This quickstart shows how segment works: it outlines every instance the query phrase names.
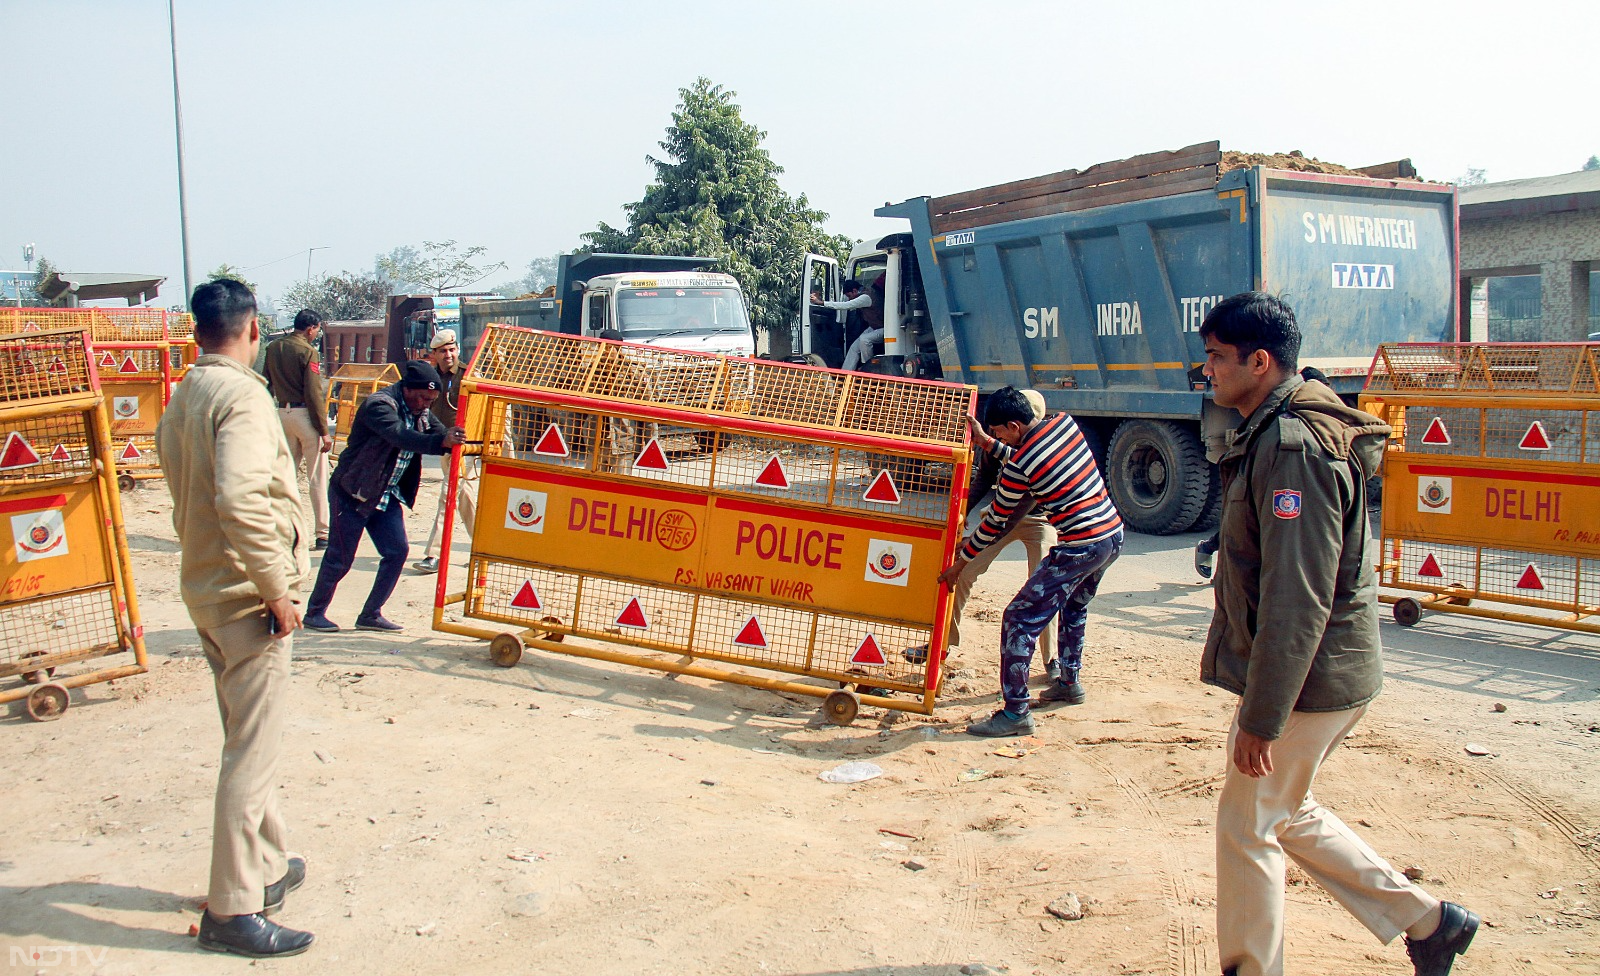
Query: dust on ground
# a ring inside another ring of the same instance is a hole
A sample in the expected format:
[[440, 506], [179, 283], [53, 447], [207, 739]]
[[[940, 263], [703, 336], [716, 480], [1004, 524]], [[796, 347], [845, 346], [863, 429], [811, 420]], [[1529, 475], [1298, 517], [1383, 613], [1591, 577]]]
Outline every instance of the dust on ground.
[[[979, 584], [941, 708], [929, 719], [869, 709], [849, 728], [824, 724], [815, 700], [532, 651], [512, 670], [492, 666], [482, 643], [429, 632], [433, 577], [407, 574], [388, 607], [406, 634], [297, 635], [291, 709], [278, 783], [294, 847], [310, 858], [309, 880], [277, 918], [318, 934], [310, 953], [269, 964], [275, 973], [577, 972], [946, 976], [963, 972], [1214, 975], [1212, 822], [1233, 698], [1194, 680], [1210, 594], [1182, 566], [1190, 540], [1133, 539], [1092, 607], [1084, 705], [1041, 710], [1035, 737], [992, 741], [962, 735], [964, 722], [995, 707], [998, 610], [1021, 580], [1020, 552], [1006, 555]], [[1429, 891], [1479, 910], [1487, 921], [1457, 973], [1553, 974], [1600, 971], [1600, 788], [1594, 783], [1599, 642], [1430, 619], [1431, 641], [1390, 650], [1388, 690], [1318, 781], [1319, 796], [1397, 866], [1416, 867]], [[0, 776], [7, 812], [0, 838], [0, 951], [25, 962], [41, 947], [64, 947], [38, 961], [42, 972], [239, 973], [248, 963], [199, 951], [188, 934], [204, 894], [220, 734], [209, 674], [176, 593], [178, 558], [159, 481], [125, 497], [153, 668], [148, 675], [79, 690], [61, 721], [36, 725], [15, 709], [0, 724], [11, 757]], [[1290, 971], [1349, 974], [1410, 973], [1402, 945], [1380, 946], [1305, 875], [1291, 869], [1287, 898]], [[329, 616], [350, 622], [376, 562], [365, 545]], [[855, 785], [826, 784], [818, 773], [855, 759], [876, 763], [884, 775]], [[416, 557], [437, 497], [429, 480], [410, 526]], [[1072, 895], [1085, 913], [1074, 922], [1053, 915]]]

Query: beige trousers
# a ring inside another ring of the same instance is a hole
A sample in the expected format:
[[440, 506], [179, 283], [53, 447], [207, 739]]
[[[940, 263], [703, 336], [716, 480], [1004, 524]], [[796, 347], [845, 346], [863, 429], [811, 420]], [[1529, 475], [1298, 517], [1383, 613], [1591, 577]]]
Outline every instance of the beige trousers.
[[[1014, 542], [1022, 542], [1025, 548], [1029, 574], [1033, 572], [1044, 555], [1057, 544], [1058, 537], [1055, 529], [1041, 513], [1029, 513], [993, 544], [981, 552], [963, 568], [953, 589], [953, 604], [949, 643], [951, 647], [961, 646], [960, 627], [962, 613], [977, 580], [992, 564], [1004, 548]], [[1038, 639], [1039, 661], [1047, 663], [1056, 659], [1057, 651], [1056, 626], [1048, 621]]]
[[311, 506], [314, 520], [315, 538], [325, 539], [329, 536], [328, 505], [329, 455], [321, 451], [321, 437], [312, 426], [308, 409], [303, 407], [279, 407], [279, 417], [294, 459], [297, 471], [303, 463], [308, 475]]
[[[443, 474], [436, 513], [423, 553], [424, 558], [432, 558], [435, 553], [435, 545], [441, 536], [449, 486], [449, 471], [450, 455], [440, 455], [439, 462]], [[475, 499], [472, 488], [475, 483], [463, 477], [458, 483], [456, 510], [460, 521], [470, 539], [475, 515]], [[477, 463], [475, 459], [464, 459], [463, 464], [463, 476], [470, 465]]]
[[224, 740], [214, 810], [212, 857], [208, 901], [209, 910], [218, 915], [252, 914], [263, 910], [265, 886], [282, 878], [287, 871], [286, 832], [279, 813], [275, 788], [292, 652], [292, 634], [278, 638], [269, 636], [264, 612], [215, 628], [198, 631], [213, 674], [224, 733]]
[[1271, 744], [1272, 774], [1255, 779], [1242, 774], [1231, 761], [1238, 728], [1237, 709], [1227, 745], [1227, 772], [1219, 803], [1217, 829], [1217, 923], [1219, 960], [1222, 968], [1237, 967], [1238, 976], [1280, 976], [1284, 971], [1284, 915], [1285, 853], [1379, 939], [1386, 944], [1433, 909], [1439, 903], [1396, 871], [1330, 811], [1318, 804], [1310, 791], [1318, 769], [1364, 714], [1366, 706], [1335, 712], [1292, 712], [1282, 736]]

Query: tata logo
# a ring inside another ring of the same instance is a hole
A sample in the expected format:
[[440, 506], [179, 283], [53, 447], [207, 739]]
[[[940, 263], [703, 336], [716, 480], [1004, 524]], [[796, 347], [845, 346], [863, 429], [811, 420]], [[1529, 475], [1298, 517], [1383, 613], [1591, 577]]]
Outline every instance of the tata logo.
[[944, 243], [946, 248], [975, 244], [975, 231], [964, 231], [966, 232], [951, 233], [946, 235]]

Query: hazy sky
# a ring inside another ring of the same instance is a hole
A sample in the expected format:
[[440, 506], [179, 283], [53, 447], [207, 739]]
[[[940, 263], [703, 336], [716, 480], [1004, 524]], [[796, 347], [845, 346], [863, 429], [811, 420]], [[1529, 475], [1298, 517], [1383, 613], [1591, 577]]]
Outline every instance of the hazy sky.
[[[871, 214], [883, 202], [946, 193], [1218, 138], [1225, 149], [1302, 152], [1354, 166], [1410, 156], [1424, 177], [1447, 181], [1477, 166], [1494, 181], [1573, 171], [1600, 147], [1591, 109], [1600, 8], [1593, 0], [1366, 4], [1131, 2], [666, 3], [355, 0], [176, 0], [192, 266], [197, 281], [221, 262], [244, 268], [269, 296], [306, 275], [309, 247], [313, 273], [364, 268], [393, 246], [448, 239], [484, 245], [510, 268], [488, 284], [517, 277], [531, 258], [572, 248], [598, 221], [621, 222], [621, 205], [639, 199], [679, 91], [701, 74], [736, 92], [745, 119], [763, 129], [786, 189], [830, 214], [829, 230], [865, 238], [894, 228]], [[67, 270], [166, 274], [160, 304], [181, 301], [182, 283], [166, 0], [0, 0], [0, 268], [20, 268], [23, 243]]]

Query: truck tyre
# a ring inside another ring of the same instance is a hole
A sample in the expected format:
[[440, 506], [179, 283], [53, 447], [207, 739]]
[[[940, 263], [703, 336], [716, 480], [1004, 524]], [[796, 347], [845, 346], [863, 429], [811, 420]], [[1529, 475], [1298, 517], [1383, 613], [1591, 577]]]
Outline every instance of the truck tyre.
[[1195, 431], [1167, 420], [1126, 420], [1117, 427], [1108, 449], [1107, 479], [1110, 495], [1124, 521], [1134, 530], [1149, 534], [1165, 535], [1183, 532], [1195, 524], [1205, 508], [1212, 480], [1201, 442]]
[[1198, 518], [1189, 531], [1209, 533], [1216, 530], [1220, 524], [1223, 498], [1219, 468], [1215, 465], [1209, 465], [1209, 486], [1205, 503]]

